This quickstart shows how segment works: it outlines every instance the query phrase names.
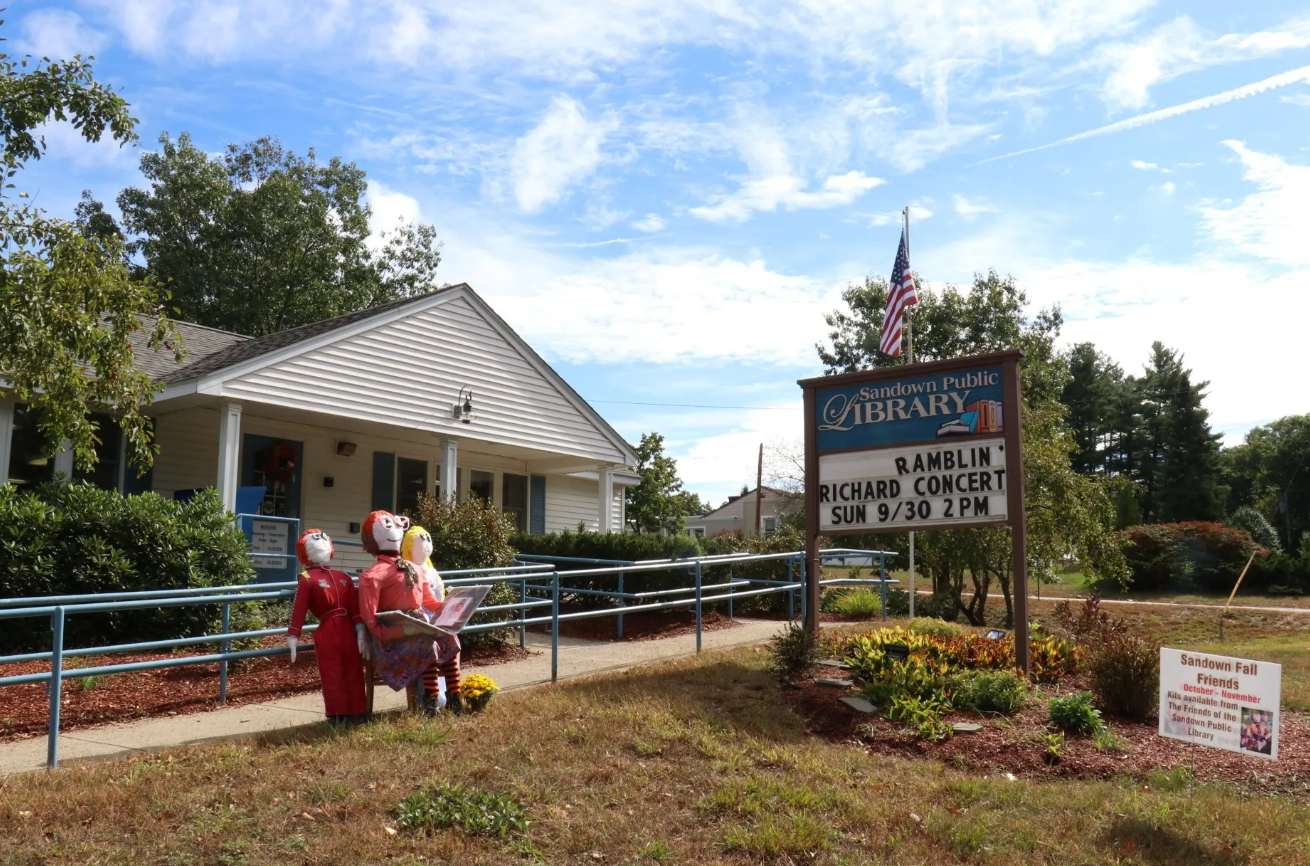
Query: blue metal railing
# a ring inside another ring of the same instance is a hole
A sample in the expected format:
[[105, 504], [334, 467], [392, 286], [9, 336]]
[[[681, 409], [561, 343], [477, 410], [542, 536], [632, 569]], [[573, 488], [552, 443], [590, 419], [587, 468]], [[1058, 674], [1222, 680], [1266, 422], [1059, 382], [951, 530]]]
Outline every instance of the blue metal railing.
[[[234, 586], [4, 599], [0, 599], [0, 620], [49, 617], [52, 636], [51, 651], [0, 656], [0, 665], [48, 660], [50, 671], [0, 677], [0, 687], [47, 682], [49, 703], [47, 767], [57, 767], [63, 679], [196, 665], [219, 664], [219, 702], [227, 699], [228, 667], [232, 661], [288, 654], [286, 646], [233, 651], [232, 642], [286, 634], [285, 627], [229, 632], [231, 605], [293, 599], [296, 581]], [[623, 614], [692, 608], [695, 615], [697, 652], [702, 648], [704, 605], [727, 602], [730, 617], [734, 600], [786, 593], [789, 599], [789, 617], [795, 618], [795, 594], [804, 587], [804, 555], [798, 552], [759, 555], [737, 554], [684, 560], [628, 563], [561, 572], [539, 561], [497, 568], [443, 571], [443, 579], [448, 586], [494, 583], [517, 584], [518, 602], [479, 607], [479, 613], [515, 613], [510, 619], [469, 624], [463, 634], [516, 628], [521, 648], [526, 646], [527, 628], [547, 625], [551, 640], [551, 680], [558, 679], [560, 622], [606, 616], [618, 616], [620, 638]], [[221, 633], [96, 647], [65, 647], [66, 618], [80, 614], [221, 604]], [[65, 668], [64, 658], [153, 651], [217, 643], [219, 652], [78, 668]], [[687, 586], [639, 592], [625, 592], [624, 575], [659, 571], [688, 572], [693, 582]], [[733, 567], [739, 564], [785, 561], [787, 579], [733, 577]], [[612, 599], [618, 606], [560, 613], [561, 595]], [[616, 579], [617, 592], [561, 585], [561, 576]], [[728, 566], [728, 580], [705, 583], [705, 569]], [[824, 551], [822, 559], [848, 554], [885, 557], [885, 551]], [[878, 581], [883, 588], [883, 617], [887, 614], [885, 569]], [[805, 593], [801, 593], [801, 611], [805, 612]]]

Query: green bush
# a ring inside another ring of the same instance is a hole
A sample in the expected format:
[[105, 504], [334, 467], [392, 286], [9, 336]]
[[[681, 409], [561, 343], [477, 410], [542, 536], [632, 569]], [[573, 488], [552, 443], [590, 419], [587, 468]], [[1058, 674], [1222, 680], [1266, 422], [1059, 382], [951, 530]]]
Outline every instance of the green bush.
[[839, 591], [833, 603], [834, 612], [844, 616], [862, 619], [873, 619], [882, 616], [882, 599], [879, 591], [865, 587], [856, 587]]
[[946, 688], [954, 708], [1011, 715], [1022, 708], [1028, 697], [1029, 690], [1024, 678], [1014, 671], [966, 671], [947, 677]]
[[1116, 631], [1108, 634], [1091, 648], [1088, 666], [1093, 691], [1100, 706], [1112, 715], [1134, 720], [1144, 720], [1157, 708], [1159, 681], [1159, 645], [1124, 631]]
[[887, 598], [888, 616], [899, 617], [907, 616], [909, 612], [909, 595], [908, 591], [892, 587], [888, 587], [887, 592]]
[[[513, 564], [516, 552], [510, 541], [514, 523], [510, 516], [476, 498], [460, 503], [425, 495], [419, 498], [418, 508], [408, 516], [430, 532], [433, 542], [433, 563], [439, 572], [466, 569], [503, 567]], [[461, 643], [466, 650], [497, 646], [505, 642], [511, 632], [497, 629], [461, 635]], [[520, 596], [517, 584], [501, 581], [490, 584], [492, 588], [482, 603], [483, 607], [519, 603]], [[508, 621], [518, 619], [515, 610], [491, 613], [476, 613], [469, 624]]]
[[1084, 734], [1093, 734], [1104, 725], [1099, 712], [1092, 706], [1093, 695], [1089, 692], [1082, 692], [1052, 699], [1049, 704], [1049, 722], [1068, 732]]
[[507, 794], [490, 790], [451, 783], [447, 783], [441, 787], [433, 790], [420, 790], [403, 799], [398, 806], [397, 824], [404, 829], [414, 831], [427, 831], [457, 827], [474, 836], [488, 836], [504, 840], [515, 834], [526, 834], [529, 824], [524, 807]]
[[906, 622], [905, 627], [911, 631], [920, 634], [924, 634], [942, 638], [956, 637], [964, 633], [963, 627], [955, 623], [929, 617], [916, 617]]
[[[6, 597], [101, 593], [229, 585], [249, 582], [253, 577], [245, 539], [213, 490], [207, 490], [184, 502], [153, 495], [125, 496], [83, 484], [54, 482], [26, 491], [13, 486], [0, 487], [0, 584]], [[194, 636], [218, 630], [222, 609], [217, 604], [69, 616], [65, 626], [65, 646], [89, 646]], [[50, 644], [49, 621], [41, 618], [8, 620], [0, 631], [0, 652], [20, 652], [47, 649]], [[243, 606], [233, 606], [233, 622], [242, 620]]]
[[802, 625], [795, 623], [787, 623], [783, 630], [771, 639], [770, 653], [772, 669], [783, 681], [789, 681], [807, 674], [815, 667], [818, 659], [818, 637]]
[[1282, 553], [1282, 546], [1277, 532], [1262, 513], [1249, 506], [1243, 506], [1236, 509], [1229, 517], [1227, 521], [1228, 525], [1246, 531], [1257, 544], [1273, 553]]
[[1181, 581], [1186, 573], [1186, 565], [1178, 545], [1178, 535], [1173, 524], [1131, 527], [1120, 534], [1123, 552], [1132, 574], [1131, 586], [1134, 590], [1147, 592], [1162, 591]]

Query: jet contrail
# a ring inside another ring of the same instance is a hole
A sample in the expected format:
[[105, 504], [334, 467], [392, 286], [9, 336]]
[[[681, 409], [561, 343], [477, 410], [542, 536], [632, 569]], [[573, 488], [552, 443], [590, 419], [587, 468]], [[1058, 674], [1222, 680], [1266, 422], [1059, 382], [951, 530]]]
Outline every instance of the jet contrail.
[[1242, 87], [1175, 106], [1143, 114], [1046, 144], [980, 160], [977, 165], [1027, 154], [1090, 138], [1135, 128], [1194, 111], [1230, 102], [1260, 93], [1264, 91], [1310, 80], [1310, 66], [1304, 66]]

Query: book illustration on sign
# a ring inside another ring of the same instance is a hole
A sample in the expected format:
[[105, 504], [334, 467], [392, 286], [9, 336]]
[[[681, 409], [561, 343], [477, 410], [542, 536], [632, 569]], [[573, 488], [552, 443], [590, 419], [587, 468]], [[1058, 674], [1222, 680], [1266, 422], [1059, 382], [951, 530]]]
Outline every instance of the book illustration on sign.
[[406, 636], [415, 635], [450, 636], [458, 634], [467, 624], [491, 588], [488, 584], [449, 589], [444, 602], [435, 620], [431, 622], [399, 610], [383, 611], [377, 613], [377, 621], [390, 626], [401, 625]]
[[943, 423], [937, 430], [937, 437], [1003, 432], [1002, 409], [1002, 402], [993, 400], [979, 400], [965, 406], [964, 411], [959, 417]]

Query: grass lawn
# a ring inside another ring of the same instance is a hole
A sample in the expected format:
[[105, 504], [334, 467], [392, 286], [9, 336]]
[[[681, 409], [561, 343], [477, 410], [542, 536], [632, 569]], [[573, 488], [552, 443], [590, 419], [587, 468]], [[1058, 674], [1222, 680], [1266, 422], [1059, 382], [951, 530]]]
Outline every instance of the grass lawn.
[[[652, 666], [632, 672], [499, 695], [483, 716], [428, 723], [403, 716], [337, 737], [329, 733], [211, 746], [0, 780], [0, 864], [373, 863], [760, 863], [1287, 864], [1310, 863], [1310, 806], [1272, 798], [1242, 798], [1221, 787], [1192, 787], [1177, 773], [1142, 782], [1029, 782], [967, 775], [936, 763], [883, 756], [809, 736], [769, 674], [764, 650], [747, 648]], [[424, 835], [398, 827], [396, 805], [418, 787], [450, 781], [505, 792], [525, 805], [530, 828], [503, 841], [451, 828]]]

